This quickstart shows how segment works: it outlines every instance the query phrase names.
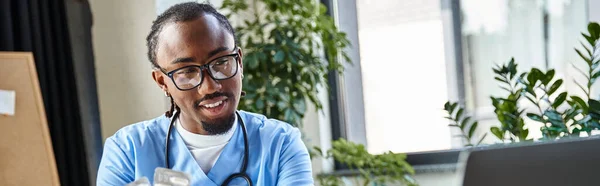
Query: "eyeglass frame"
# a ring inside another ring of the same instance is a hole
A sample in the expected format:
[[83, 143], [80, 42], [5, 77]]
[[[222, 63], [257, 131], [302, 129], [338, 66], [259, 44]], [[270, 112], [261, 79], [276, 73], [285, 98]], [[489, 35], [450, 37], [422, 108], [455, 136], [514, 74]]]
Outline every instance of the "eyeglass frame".
[[[171, 79], [176, 88], [181, 91], [186, 91], [191, 90], [196, 88], [202, 84], [204, 80], [204, 76], [203, 74], [205, 69], [207, 71], [210, 78], [216, 81], [221, 80], [226, 80], [234, 77], [238, 73], [239, 69], [239, 64], [240, 60], [239, 49], [236, 47], [234, 47], [235, 53], [226, 55], [220, 56], [203, 65], [190, 65], [178, 68], [171, 71], [167, 72], [161, 67], [159, 66], [160, 71]], [[201, 79], [198, 85], [195, 86], [188, 89], [182, 89], [178, 86], [173, 77], [173, 74], [177, 71], [185, 68], [189, 68], [190, 67], [196, 67], [200, 68], [200, 73]], [[209, 65], [214, 62], [218, 59], [226, 57], [231, 57], [229, 56], [234, 56], [235, 61], [236, 59], [235, 73], [229, 77], [221, 79], [215, 78], [212, 73], [210, 69]]]

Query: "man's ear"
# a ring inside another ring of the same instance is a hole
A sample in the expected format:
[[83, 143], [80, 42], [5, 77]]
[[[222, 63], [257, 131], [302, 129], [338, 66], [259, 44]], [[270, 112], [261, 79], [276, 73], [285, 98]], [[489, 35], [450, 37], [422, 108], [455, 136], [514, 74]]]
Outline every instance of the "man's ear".
[[155, 69], [155, 70], [152, 71], [152, 76], [154, 80], [161, 89], [166, 92], [167, 90], [167, 84], [165, 83], [165, 79], [160, 70]]
[[244, 55], [243, 57], [243, 52], [241, 48], [239, 47], [237, 47], [238, 52], [239, 56], [239, 60], [238, 62], [240, 66], [241, 71], [243, 74], [243, 59]]

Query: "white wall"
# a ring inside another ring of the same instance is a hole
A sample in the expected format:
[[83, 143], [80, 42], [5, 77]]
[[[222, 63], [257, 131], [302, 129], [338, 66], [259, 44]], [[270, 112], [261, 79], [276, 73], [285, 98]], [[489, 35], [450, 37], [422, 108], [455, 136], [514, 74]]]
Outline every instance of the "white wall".
[[600, 7], [600, 1], [596, 0], [588, 0], [588, 15], [589, 21], [598, 22], [600, 22], [600, 12], [595, 10], [598, 10], [595, 8]]
[[98, 88], [98, 93], [101, 119], [102, 135], [104, 139], [126, 125], [156, 117], [164, 113], [168, 107], [164, 94], [156, 85], [151, 77], [151, 66], [146, 56], [146, 47], [145, 38], [150, 30], [151, 23], [156, 17], [154, 0], [90, 0], [93, 17], [93, 26], [92, 30]]

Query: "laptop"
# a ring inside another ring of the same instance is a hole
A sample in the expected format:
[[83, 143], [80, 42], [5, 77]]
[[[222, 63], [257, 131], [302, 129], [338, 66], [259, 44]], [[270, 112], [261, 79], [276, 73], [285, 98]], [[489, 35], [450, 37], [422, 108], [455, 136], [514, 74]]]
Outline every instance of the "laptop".
[[600, 186], [600, 137], [592, 136], [593, 137], [566, 139], [550, 142], [518, 143], [507, 145], [495, 145], [487, 147], [475, 148], [467, 152], [461, 154], [458, 168], [460, 185], [467, 186], [586, 186]]

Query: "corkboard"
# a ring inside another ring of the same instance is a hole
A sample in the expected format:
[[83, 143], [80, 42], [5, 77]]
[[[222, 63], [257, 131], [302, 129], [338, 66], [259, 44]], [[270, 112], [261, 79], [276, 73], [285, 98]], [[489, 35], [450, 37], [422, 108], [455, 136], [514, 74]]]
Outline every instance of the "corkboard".
[[28, 185], [59, 185], [59, 179], [47, 124], [45, 112], [40, 90], [36, 68], [32, 54], [28, 52], [0, 52], [0, 89], [5, 90], [11, 90], [16, 92], [15, 112], [13, 116], [5, 115], [0, 115], [0, 185], [5, 186]]

